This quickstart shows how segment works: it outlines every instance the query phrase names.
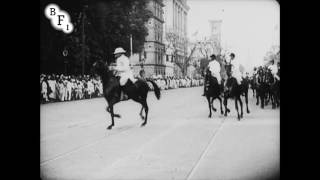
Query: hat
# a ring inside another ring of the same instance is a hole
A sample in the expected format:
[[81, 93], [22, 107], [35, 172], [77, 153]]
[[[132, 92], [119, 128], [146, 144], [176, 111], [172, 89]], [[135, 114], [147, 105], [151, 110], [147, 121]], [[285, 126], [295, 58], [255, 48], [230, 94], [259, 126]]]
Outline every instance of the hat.
[[119, 48], [116, 48], [113, 54], [126, 53], [126, 51], [121, 47], [117, 47]]
[[213, 53], [210, 57], [214, 59], [216, 59], [216, 57]]

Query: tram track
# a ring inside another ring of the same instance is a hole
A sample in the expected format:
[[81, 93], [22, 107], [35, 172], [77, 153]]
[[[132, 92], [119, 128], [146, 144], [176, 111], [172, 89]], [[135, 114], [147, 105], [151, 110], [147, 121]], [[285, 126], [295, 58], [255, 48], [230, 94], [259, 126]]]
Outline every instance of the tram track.
[[194, 165], [188, 174], [186, 178], [186, 180], [190, 180], [198, 168], [201, 162], [207, 154], [210, 148], [214, 142], [215, 138], [216, 140], [217, 135], [221, 130], [223, 125], [224, 125], [226, 118], [227, 117], [223, 117], [223, 119], [216, 131], [213, 133], [210, 139], [210, 140], [207, 145], [204, 149], [199, 158], [195, 163]]

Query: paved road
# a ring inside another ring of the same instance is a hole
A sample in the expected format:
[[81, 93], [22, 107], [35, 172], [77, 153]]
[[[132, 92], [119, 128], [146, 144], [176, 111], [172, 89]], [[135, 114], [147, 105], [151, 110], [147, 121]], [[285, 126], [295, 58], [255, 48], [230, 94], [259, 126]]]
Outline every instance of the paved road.
[[[244, 118], [239, 122], [236, 118], [236, 113], [233, 102], [228, 103], [231, 111], [228, 117], [224, 117], [217, 112], [214, 113], [212, 118], [208, 118], [207, 100], [202, 96], [202, 87], [162, 91], [162, 96], [160, 100], [156, 100], [153, 92], [149, 93], [148, 101], [149, 105], [149, 121], [145, 127], [139, 127], [142, 122], [139, 116], [140, 105], [132, 101], [123, 102], [115, 105], [115, 112], [122, 115], [121, 119], [116, 119], [114, 129], [106, 130], [110, 122], [110, 115], [105, 111], [106, 103], [103, 98], [99, 98], [87, 100], [40, 105], [41, 113], [41, 157], [40, 166], [42, 179], [135, 179], [139, 180], [150, 179], [168, 180], [175, 179], [247, 179], [270, 179], [275, 173], [279, 173], [279, 145], [279, 109], [273, 111], [269, 105], [263, 110], [254, 104], [254, 99], [249, 99], [250, 114], [244, 114]], [[219, 107], [218, 100], [214, 107]]]

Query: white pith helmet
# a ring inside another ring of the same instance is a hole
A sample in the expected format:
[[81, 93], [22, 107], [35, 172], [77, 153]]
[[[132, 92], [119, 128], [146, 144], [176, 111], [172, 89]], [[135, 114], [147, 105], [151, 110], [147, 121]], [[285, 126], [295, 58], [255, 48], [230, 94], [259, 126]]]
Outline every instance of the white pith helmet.
[[114, 54], [125, 53], [127, 52], [121, 47], [119, 47], [115, 49]]

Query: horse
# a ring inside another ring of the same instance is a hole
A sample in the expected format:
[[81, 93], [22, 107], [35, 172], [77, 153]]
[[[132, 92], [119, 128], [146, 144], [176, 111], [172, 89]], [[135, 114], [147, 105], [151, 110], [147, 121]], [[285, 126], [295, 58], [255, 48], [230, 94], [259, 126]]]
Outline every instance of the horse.
[[256, 93], [257, 86], [256, 83], [256, 75], [253, 75], [251, 79], [250, 78], [249, 83], [253, 93], [253, 97], [255, 97]]
[[267, 75], [268, 90], [268, 94], [272, 104], [272, 109], [276, 109], [275, 108], [280, 106], [280, 81], [275, 78], [271, 72], [272, 71], [267, 71], [266, 77]]
[[209, 113], [210, 112], [208, 117], [211, 118], [212, 114], [211, 107], [213, 111], [216, 112], [216, 110], [213, 105], [213, 101], [216, 99], [218, 99], [220, 102], [220, 110], [222, 115], [224, 112], [222, 108], [222, 100], [220, 96], [222, 93], [221, 89], [223, 88], [218, 84], [218, 82], [217, 78], [212, 76], [210, 71], [208, 68], [207, 72], [206, 77], [207, 75], [207, 84], [205, 84], [205, 86], [207, 85], [207, 89], [205, 93], [206, 98], [208, 102], [209, 109]]
[[268, 84], [268, 78], [266, 70], [265, 70], [261, 67], [260, 67], [257, 73], [256, 84], [256, 101], [257, 99], [256, 105], [259, 105], [259, 100], [261, 100], [261, 107], [263, 110], [266, 102], [265, 101], [268, 94], [269, 85]]
[[[235, 101], [235, 107], [237, 111], [237, 117], [240, 122], [241, 117], [242, 119], [243, 117], [243, 106], [241, 98], [241, 96], [244, 96], [245, 98], [246, 108], [248, 115], [250, 112], [248, 106], [248, 97], [249, 81], [247, 78], [243, 78], [243, 79], [240, 85], [237, 82], [236, 78], [235, 78], [231, 76], [226, 80], [226, 84], [224, 90], [224, 101], [225, 111], [224, 116], [227, 116], [227, 113], [231, 111], [227, 108], [227, 102], [229, 98], [233, 98]], [[241, 114], [239, 114], [238, 105], [238, 101], [239, 101], [241, 109]]]
[[[147, 82], [150, 82], [154, 88], [154, 92], [157, 99], [159, 100], [161, 95], [160, 90], [156, 83], [151, 80], [147, 80], [139, 79], [134, 83], [129, 79], [125, 85], [121, 87], [119, 82], [119, 78], [114, 75], [114, 71], [109, 69], [109, 66], [100, 60], [94, 63], [92, 67], [93, 67], [93, 72], [100, 76], [102, 81], [103, 90], [103, 94], [108, 104], [106, 111], [110, 113], [111, 117], [111, 124], [106, 128], [111, 130], [114, 125], [114, 117], [120, 118], [121, 116], [118, 114], [114, 113], [114, 105], [119, 102], [124, 101], [131, 99], [136, 102], [142, 105], [141, 110], [139, 114], [141, 119], [145, 121], [141, 124], [141, 127], [145, 126], [147, 123], [148, 114], [149, 108], [147, 104], [147, 94], [150, 89]], [[126, 98], [121, 98], [122, 90], [126, 93], [128, 97]], [[145, 112], [145, 116], [143, 116], [143, 109]]]

